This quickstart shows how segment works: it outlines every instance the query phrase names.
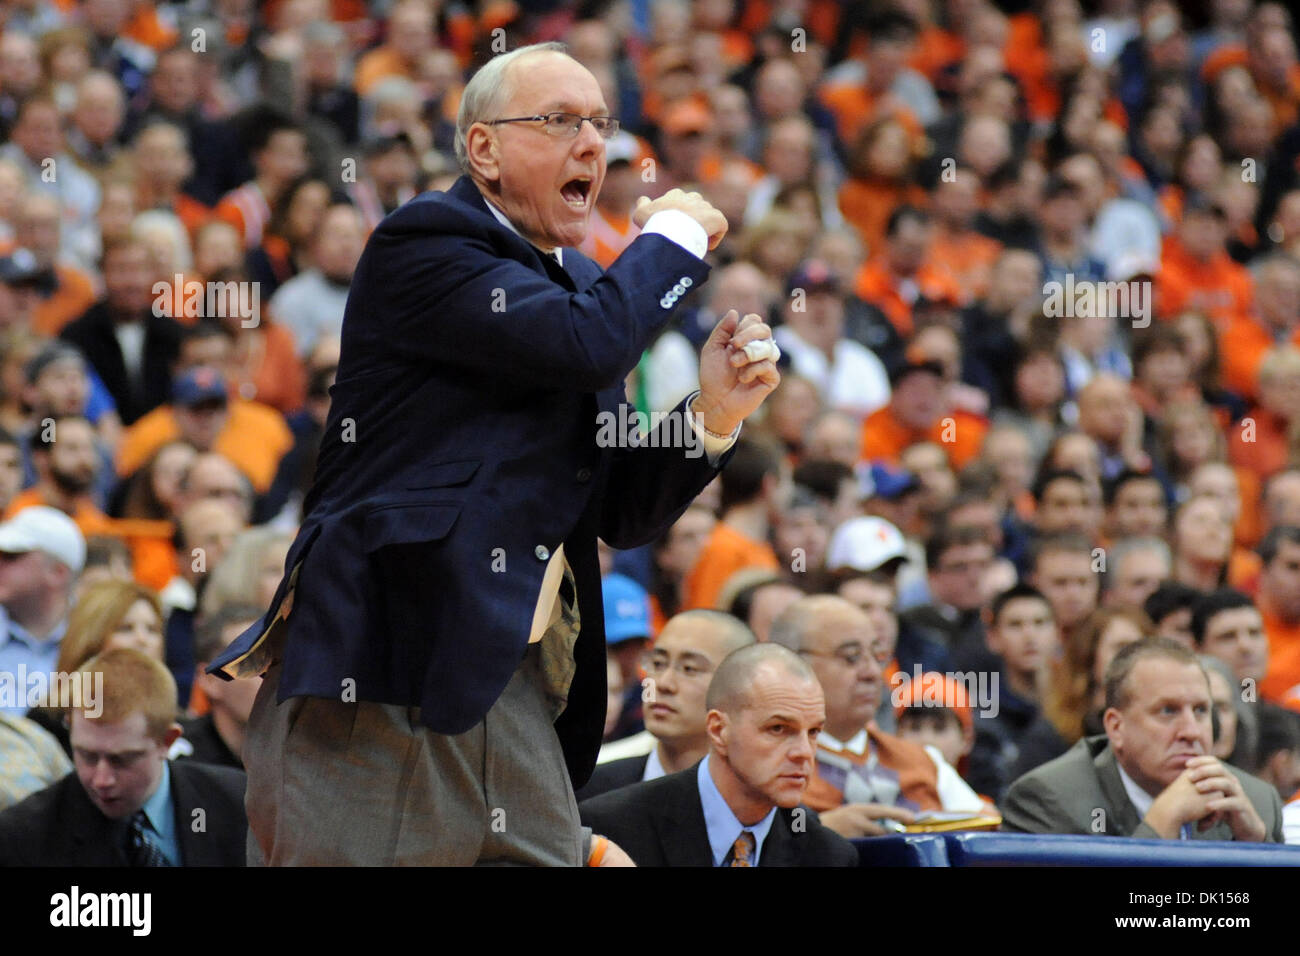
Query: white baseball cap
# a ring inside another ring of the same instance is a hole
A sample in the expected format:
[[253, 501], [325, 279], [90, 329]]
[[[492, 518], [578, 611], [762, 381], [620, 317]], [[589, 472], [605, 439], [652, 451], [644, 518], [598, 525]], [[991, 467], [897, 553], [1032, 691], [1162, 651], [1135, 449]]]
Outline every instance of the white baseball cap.
[[889, 560], [906, 558], [906, 543], [901, 533], [892, 523], [875, 516], [863, 516], [850, 519], [839, 525], [832, 534], [828, 547], [826, 565], [830, 571], [845, 569], [868, 572], [877, 570]]
[[85, 539], [78, 527], [66, 514], [52, 507], [37, 505], [23, 509], [9, 520], [0, 524], [0, 552], [15, 554], [39, 550], [50, 555], [71, 569], [74, 574], [80, 574], [84, 567], [86, 555]]

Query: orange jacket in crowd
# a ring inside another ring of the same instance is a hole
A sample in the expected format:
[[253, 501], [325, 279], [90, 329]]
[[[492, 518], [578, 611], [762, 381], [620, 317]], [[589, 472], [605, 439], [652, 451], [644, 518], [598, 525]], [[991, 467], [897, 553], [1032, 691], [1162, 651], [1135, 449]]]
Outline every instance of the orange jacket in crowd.
[[734, 573], [742, 569], [757, 568], [779, 571], [780, 565], [775, 553], [767, 542], [755, 540], [719, 521], [706, 541], [695, 564], [685, 577], [682, 610], [714, 609], [725, 584]]
[[[859, 298], [880, 308], [904, 339], [910, 338], [913, 331], [913, 304], [906, 301], [899, 292], [899, 284], [882, 255], [870, 259], [862, 266], [855, 280], [854, 289]], [[929, 257], [912, 278], [919, 288], [920, 295], [931, 302], [947, 302], [956, 306], [965, 300], [963, 292], [946, 268]]]
[[927, 430], [919, 430], [910, 428], [898, 420], [889, 404], [866, 417], [863, 425], [860, 456], [863, 461], [880, 461], [897, 466], [905, 449], [919, 442], [934, 442], [945, 451], [954, 470], [959, 470], [978, 455], [989, 426], [987, 419], [961, 409], [951, 410]]
[[[1220, 353], [1222, 385], [1250, 401], [1258, 397], [1258, 374], [1260, 365], [1266, 355], [1277, 343], [1271, 331], [1257, 318], [1252, 315], [1243, 315], [1232, 318], [1219, 332], [1217, 338]], [[1291, 345], [1300, 346], [1300, 325], [1298, 325], [1287, 340]]]
[[[228, 421], [214, 443], [213, 451], [226, 457], [247, 476], [258, 494], [266, 493], [275, 475], [280, 461], [293, 444], [293, 438], [282, 415], [273, 409], [260, 403], [234, 399], [228, 405]], [[144, 465], [159, 447], [182, 436], [171, 405], [163, 405], [151, 411], [125, 430], [116, 457], [116, 469], [120, 476], [127, 477]]]
[[1171, 318], [1186, 310], [1194, 310], [1206, 312], [1221, 330], [1235, 318], [1250, 315], [1253, 302], [1253, 278], [1246, 268], [1233, 260], [1226, 252], [1221, 251], [1206, 262], [1194, 259], [1176, 237], [1171, 235], [1164, 238], [1160, 270], [1155, 279], [1156, 309], [1162, 317]]
[[1261, 698], [1300, 710], [1300, 621], [1288, 623], [1271, 607], [1262, 595], [1257, 600], [1269, 645], [1269, 663], [1266, 676], [1259, 686]]

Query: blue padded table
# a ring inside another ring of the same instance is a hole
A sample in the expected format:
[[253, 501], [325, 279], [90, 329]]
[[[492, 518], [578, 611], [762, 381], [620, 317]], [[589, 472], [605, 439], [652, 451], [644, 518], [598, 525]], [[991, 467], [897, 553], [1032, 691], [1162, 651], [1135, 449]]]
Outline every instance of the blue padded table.
[[860, 867], [944, 867], [949, 865], [946, 843], [942, 834], [902, 834], [879, 837], [857, 838], [850, 841], [858, 851]]
[[1247, 844], [1217, 841], [1180, 841], [1093, 836], [1006, 833], [952, 832], [943, 834], [949, 865], [956, 867], [1025, 865], [1072, 866], [1300, 866], [1300, 847], [1271, 844]]

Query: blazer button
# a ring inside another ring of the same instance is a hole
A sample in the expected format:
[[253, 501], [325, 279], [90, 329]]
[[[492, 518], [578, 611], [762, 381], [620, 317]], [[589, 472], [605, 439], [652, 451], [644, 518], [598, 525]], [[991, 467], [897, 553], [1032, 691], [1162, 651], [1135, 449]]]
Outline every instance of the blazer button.
[[535, 549], [535, 556], [540, 560], [544, 561], [549, 560], [550, 556], [549, 549], [543, 545], [538, 545]]
[[582, 467], [577, 471], [576, 476], [577, 481], [583, 483], [588, 482], [592, 476], [592, 470], [587, 467]]

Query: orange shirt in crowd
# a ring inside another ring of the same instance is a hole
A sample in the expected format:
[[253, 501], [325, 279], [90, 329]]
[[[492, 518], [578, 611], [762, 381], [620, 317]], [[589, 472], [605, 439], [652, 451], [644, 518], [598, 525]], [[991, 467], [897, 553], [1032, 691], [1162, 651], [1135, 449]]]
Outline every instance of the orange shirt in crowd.
[[[1243, 315], [1231, 319], [1218, 333], [1217, 338], [1221, 359], [1221, 378], [1224, 386], [1249, 400], [1257, 397], [1259, 367], [1267, 353], [1275, 346], [1276, 341], [1271, 331], [1253, 315]], [[1289, 337], [1290, 344], [1300, 346], [1300, 324]]]
[[[856, 278], [854, 289], [859, 298], [880, 308], [904, 339], [911, 337], [913, 330], [912, 302], [905, 299], [900, 290], [900, 283], [881, 255], [870, 259], [862, 266]], [[935, 302], [944, 301], [956, 305], [964, 301], [962, 290], [945, 267], [939, 266], [932, 259], [923, 263], [911, 280], [916, 284], [919, 296]]]
[[398, 77], [413, 80], [414, 76], [401, 55], [393, 48], [385, 44], [363, 54], [357, 61], [354, 73], [354, 88], [357, 94], [363, 97], [380, 81], [392, 77]]
[[919, 430], [910, 428], [898, 420], [889, 404], [866, 417], [863, 425], [860, 457], [864, 461], [880, 461], [897, 466], [905, 449], [919, 442], [934, 442], [945, 451], [954, 470], [959, 470], [978, 455], [989, 426], [987, 420], [968, 411], [957, 409], [942, 417], [929, 429]]
[[987, 290], [993, 265], [1002, 249], [1001, 243], [971, 230], [958, 234], [939, 228], [930, 246], [929, 255], [932, 260], [945, 264], [946, 269], [953, 278], [961, 295], [960, 304], [965, 305], [983, 296]]
[[[885, 114], [880, 112], [880, 97], [874, 95], [861, 83], [846, 83], [824, 87], [819, 98], [834, 117], [838, 136], [852, 150], [863, 130], [874, 120]], [[893, 106], [889, 113], [902, 124], [914, 141], [924, 135], [923, 127], [912, 111], [904, 107]]]
[[590, 218], [590, 226], [586, 237], [579, 247], [579, 251], [596, 261], [603, 268], [608, 269], [614, 261], [640, 233], [640, 229], [634, 224], [630, 215], [620, 216], [605, 213], [598, 208], [594, 208]]
[[1266, 675], [1259, 685], [1259, 692], [1263, 699], [1275, 702], [1285, 701], [1291, 708], [1300, 709], [1300, 621], [1287, 622], [1271, 608], [1268, 602], [1262, 597], [1256, 602], [1262, 614], [1264, 628], [1269, 644], [1269, 663]]
[[936, 81], [944, 68], [961, 60], [965, 54], [965, 41], [959, 34], [948, 31], [932, 24], [926, 24], [921, 30], [908, 60], [908, 66], [926, 76], [932, 83]]
[[1194, 259], [1174, 235], [1164, 239], [1160, 271], [1155, 278], [1156, 308], [1162, 317], [1173, 317], [1186, 310], [1204, 311], [1222, 328], [1234, 318], [1249, 315], [1253, 301], [1253, 280], [1249, 271], [1222, 251], [1206, 262]]
[[[1233, 465], [1251, 471], [1261, 483], [1274, 474], [1286, 468], [1289, 459], [1287, 422], [1257, 406], [1241, 421], [1232, 426], [1228, 433], [1228, 458]], [[1253, 433], [1249, 431], [1250, 425], [1247, 418], [1253, 422]]]
[[883, 246], [888, 218], [899, 205], [908, 204], [921, 208], [928, 205], [928, 194], [917, 184], [898, 184], [879, 181], [850, 178], [844, 181], [838, 193], [838, 206], [846, 221], [857, 229], [868, 254], [875, 255]]
[[123, 36], [160, 53], [175, 44], [178, 34], [159, 19], [154, 2], [136, 2], [133, 14], [123, 31]]
[[291, 329], [273, 322], [266, 322], [261, 327], [264, 335], [250, 340], [254, 343], [251, 361], [253, 368], [250, 380], [241, 384], [231, 376], [230, 391], [232, 399], [240, 398], [270, 406], [285, 414], [298, 410], [305, 400], [306, 386], [306, 373], [296, 353], [295, 341]]
[[68, 323], [82, 315], [98, 298], [93, 280], [88, 273], [71, 266], [55, 265], [57, 289], [49, 298], [38, 301], [33, 310], [32, 327], [39, 335], [54, 338]]
[[[132, 572], [136, 581], [155, 590], [161, 590], [175, 574], [175, 552], [171, 542], [173, 527], [171, 522], [110, 518], [87, 499], [79, 500], [71, 518], [85, 537], [100, 535], [122, 538], [128, 546], [132, 559]], [[34, 486], [18, 494], [10, 503], [4, 514], [4, 519], [8, 520], [22, 510], [35, 505], [51, 505]]]
[[[293, 444], [293, 438], [281, 413], [261, 403], [234, 399], [229, 403], [227, 423], [216, 439], [213, 450], [227, 458], [248, 477], [258, 494], [268, 491], [280, 461]], [[125, 430], [117, 455], [116, 466], [119, 476], [129, 476], [142, 466], [159, 447], [182, 436], [171, 405], [163, 405], [148, 413]]]
[[780, 567], [776, 554], [767, 542], [753, 539], [720, 521], [714, 528], [701, 551], [700, 556], [684, 580], [684, 598], [681, 610], [714, 609], [724, 585], [735, 572], [749, 567], [778, 571]]

